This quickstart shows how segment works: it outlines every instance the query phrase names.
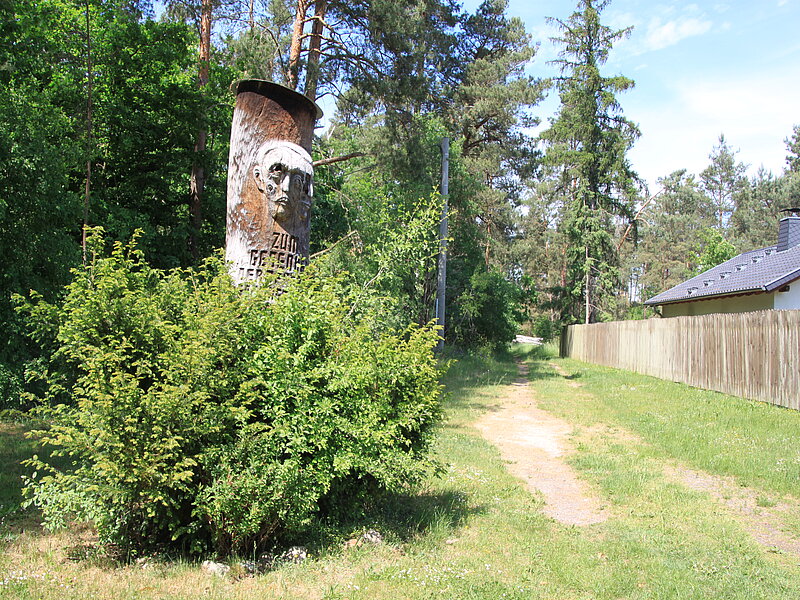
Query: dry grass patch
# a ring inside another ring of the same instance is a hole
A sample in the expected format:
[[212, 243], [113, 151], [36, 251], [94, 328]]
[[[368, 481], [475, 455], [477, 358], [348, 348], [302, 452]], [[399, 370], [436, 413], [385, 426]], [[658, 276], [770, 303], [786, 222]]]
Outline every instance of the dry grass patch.
[[666, 467], [665, 472], [668, 478], [678, 481], [692, 490], [709, 495], [728, 510], [733, 518], [740, 522], [752, 537], [770, 551], [789, 553], [800, 559], [800, 537], [790, 531], [789, 523], [800, 518], [800, 503], [795, 497], [776, 500], [763, 495], [759, 491], [738, 485], [734, 478], [713, 475], [681, 466], [674, 465]]

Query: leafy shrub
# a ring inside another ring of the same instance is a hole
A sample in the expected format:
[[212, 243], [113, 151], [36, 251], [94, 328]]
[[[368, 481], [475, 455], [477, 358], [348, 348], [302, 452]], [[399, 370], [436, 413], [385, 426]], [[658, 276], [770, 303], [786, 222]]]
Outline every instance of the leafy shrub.
[[56, 309], [39, 301], [25, 306], [29, 315], [58, 315], [56, 363], [76, 373], [71, 401], [41, 409], [53, 426], [36, 434], [58, 454], [71, 457], [75, 469], [63, 471], [35, 457], [36, 472], [25, 489], [33, 504], [41, 507], [47, 525], [57, 527], [72, 518], [94, 520], [102, 539], [136, 550], [166, 544], [197, 552], [212, 547], [222, 554], [266, 543], [278, 531], [307, 523], [324, 495], [340, 482], [366, 480], [394, 489], [416, 482], [432, 464], [425, 454], [439, 414], [438, 371], [431, 351], [437, 340], [434, 329], [413, 327], [401, 332], [385, 329], [378, 314], [358, 309], [356, 298], [341, 276], [324, 276], [310, 268], [302, 276], [243, 290], [234, 287], [220, 259], [209, 260], [197, 271], [158, 271], [147, 265], [136, 247], [117, 244], [109, 257], [95, 257], [87, 267], [76, 271], [63, 306]]
[[450, 318], [453, 341], [458, 345], [465, 347], [487, 346], [499, 348], [515, 339], [519, 323], [524, 317], [521, 311], [522, 292], [519, 287], [505, 279], [500, 273], [479, 271], [472, 275], [469, 285], [453, 304]]
[[696, 273], [702, 273], [736, 256], [737, 252], [734, 246], [727, 240], [723, 236], [719, 230], [712, 228], [707, 228], [701, 232], [702, 242], [696, 250], [693, 257], [697, 264]]
[[538, 315], [533, 323], [532, 332], [533, 336], [541, 338], [543, 342], [549, 342], [560, 334], [560, 329], [561, 327], [559, 322], [551, 320], [548, 315]]
[[5, 365], [0, 362], [0, 409], [17, 409], [21, 407], [23, 389], [20, 377]]

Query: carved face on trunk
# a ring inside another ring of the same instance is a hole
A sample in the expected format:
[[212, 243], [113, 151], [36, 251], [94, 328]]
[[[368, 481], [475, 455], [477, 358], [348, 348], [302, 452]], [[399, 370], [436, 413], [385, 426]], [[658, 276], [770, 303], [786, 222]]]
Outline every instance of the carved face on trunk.
[[284, 141], [273, 141], [266, 144], [259, 150], [253, 173], [258, 189], [264, 194], [270, 214], [275, 221], [286, 227], [307, 225], [313, 194], [313, 168], [311, 158], [307, 151], [298, 145]]

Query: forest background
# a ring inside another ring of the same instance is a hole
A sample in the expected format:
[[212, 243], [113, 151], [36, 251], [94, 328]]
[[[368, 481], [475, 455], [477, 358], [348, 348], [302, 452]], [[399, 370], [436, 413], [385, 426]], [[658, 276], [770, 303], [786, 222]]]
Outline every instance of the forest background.
[[[522, 326], [526, 331], [549, 339], [567, 323], [646, 317], [640, 301], [737, 252], [774, 243], [778, 210], [800, 204], [800, 127], [787, 133], [787, 164], [783, 174], [760, 171], [751, 178], [723, 135], [710, 151], [708, 167], [698, 174], [681, 170], [663, 175], [654, 191], [646, 189], [626, 156], [640, 132], [625, 116], [619, 96], [635, 84], [626, 76], [604, 72], [609, 50], [631, 30], [606, 27], [601, 14], [609, 2], [580, 0], [571, 16], [551, 20], [559, 35], [553, 40], [533, 40], [520, 20], [508, 15], [506, 0], [487, 0], [470, 14], [455, 0], [362, 1], [310, 0], [172, 0], [159, 10], [148, 0], [2, 0], [0, 8], [0, 248], [0, 384], [7, 407], [21, 402], [23, 387], [32, 386], [48, 351], [29, 339], [25, 317], [15, 311], [12, 296], [35, 290], [51, 301], [63, 294], [72, 269], [86, 259], [84, 226], [102, 226], [107, 242], [126, 241], [140, 229], [139, 243], [149, 264], [164, 269], [195, 266], [224, 244], [226, 171], [233, 98], [229, 85], [240, 78], [263, 78], [293, 87], [313, 98], [335, 98], [335, 112], [315, 142], [315, 205], [312, 220], [312, 253], [324, 253], [332, 270], [349, 270], [362, 286], [378, 288], [394, 301], [387, 305], [387, 322], [427, 324], [434, 316], [441, 137], [452, 138], [446, 339], [457, 346], [503, 345]], [[557, 47], [559, 77], [542, 81], [525, 74], [540, 43]], [[531, 134], [540, 117], [539, 104], [547, 93], [559, 96], [559, 110], [536, 138]]]

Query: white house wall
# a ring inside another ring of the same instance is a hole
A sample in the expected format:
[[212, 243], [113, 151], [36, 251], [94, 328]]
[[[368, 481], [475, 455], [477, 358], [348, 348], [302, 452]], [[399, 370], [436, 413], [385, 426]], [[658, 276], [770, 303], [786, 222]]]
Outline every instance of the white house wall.
[[785, 292], [777, 292], [775, 295], [774, 308], [782, 310], [791, 310], [800, 309], [800, 280], [797, 280], [789, 285], [789, 290]]

